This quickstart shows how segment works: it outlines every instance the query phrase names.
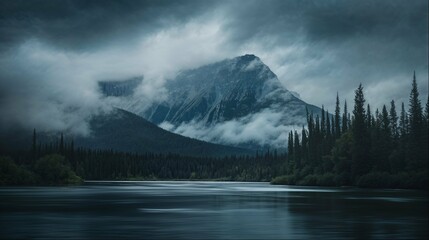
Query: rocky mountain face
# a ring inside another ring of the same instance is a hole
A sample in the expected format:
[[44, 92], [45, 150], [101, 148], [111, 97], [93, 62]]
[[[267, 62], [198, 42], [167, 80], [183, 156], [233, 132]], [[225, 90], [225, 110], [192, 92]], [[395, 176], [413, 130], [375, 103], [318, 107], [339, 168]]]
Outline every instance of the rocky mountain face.
[[319, 113], [320, 109], [299, 99], [296, 93], [291, 92], [284, 88], [274, 73], [256, 55], [246, 55], [181, 72], [175, 78], [167, 81], [166, 88], [168, 95], [165, 101], [154, 104], [148, 108], [142, 109], [139, 104], [139, 98], [133, 97], [124, 99], [120, 107], [137, 114], [166, 129], [183, 135], [212, 142], [242, 146], [269, 146], [282, 147], [286, 144], [287, 132], [293, 128], [302, 128], [306, 123], [306, 107], [310, 111]]
[[314, 108], [301, 100], [282, 86], [277, 77], [259, 58], [253, 55], [245, 55], [243, 56], [194, 69], [181, 72], [174, 80], [169, 81], [166, 87], [169, 93], [168, 100], [155, 105], [140, 114], [149, 120], [157, 124], [168, 122], [176, 126], [192, 121], [211, 125], [243, 117], [268, 109], [284, 113], [283, 120], [285, 124], [304, 124], [305, 107]]

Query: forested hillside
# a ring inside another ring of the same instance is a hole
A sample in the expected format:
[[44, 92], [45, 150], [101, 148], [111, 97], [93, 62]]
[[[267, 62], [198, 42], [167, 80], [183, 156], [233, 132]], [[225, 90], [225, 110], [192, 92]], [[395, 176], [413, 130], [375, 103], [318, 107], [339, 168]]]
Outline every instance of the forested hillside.
[[300, 134], [296, 131], [289, 134], [287, 175], [275, 179], [273, 183], [316, 185], [355, 185], [369, 187], [409, 187], [413, 186], [423, 188], [428, 186], [428, 143], [429, 99], [424, 112], [420, 100], [416, 80], [414, 75], [409, 101], [409, 110], [405, 111], [405, 105], [401, 102], [399, 115], [395, 102], [391, 101], [388, 107], [384, 105], [381, 110], [377, 109], [373, 113], [370, 104], [366, 104], [362, 84], [355, 91], [354, 107], [350, 116], [345, 101], [343, 110], [340, 114], [340, 101], [337, 94], [335, 111], [332, 117], [322, 109], [321, 113], [308, 113], [308, 129], [303, 129]]

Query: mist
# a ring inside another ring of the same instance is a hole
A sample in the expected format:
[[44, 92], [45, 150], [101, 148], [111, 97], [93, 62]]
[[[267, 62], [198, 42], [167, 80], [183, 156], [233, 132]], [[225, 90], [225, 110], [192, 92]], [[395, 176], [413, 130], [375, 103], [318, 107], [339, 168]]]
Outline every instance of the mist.
[[[359, 83], [364, 84], [366, 101], [379, 108], [393, 100], [407, 103], [413, 71], [416, 72], [421, 98], [424, 102], [428, 95], [427, 28], [427, 1], [365, 1], [355, 2], [333, 1], [212, 1], [148, 2], [124, 1], [120, 3], [113, 1], [65, 1], [63, 5], [55, 2], [2, 1], [0, 25], [0, 121], [2, 130], [16, 127], [46, 131], [68, 131], [86, 136], [91, 133], [88, 123], [91, 116], [108, 111], [119, 103], [116, 98], [105, 99], [98, 90], [97, 82], [103, 80], [123, 80], [144, 75], [143, 82], [136, 91], [134, 97], [141, 99], [141, 110], [158, 101], [162, 101], [168, 93], [163, 85], [182, 70], [195, 68], [210, 63], [248, 53], [256, 54], [278, 77], [284, 87], [299, 94], [302, 100], [333, 112], [337, 90], [342, 100], [352, 104], [354, 92]], [[272, 129], [266, 129], [266, 133], [274, 133], [281, 130], [274, 113], [264, 112], [252, 119], [237, 119], [218, 126], [208, 134], [196, 123], [179, 126], [174, 132], [214, 141], [220, 139], [232, 143], [247, 139], [263, 143], [265, 135], [258, 136], [248, 129], [260, 123], [273, 124]], [[286, 136], [273, 134], [274, 142], [282, 142]], [[232, 136], [227, 132], [234, 128], [241, 130]]]

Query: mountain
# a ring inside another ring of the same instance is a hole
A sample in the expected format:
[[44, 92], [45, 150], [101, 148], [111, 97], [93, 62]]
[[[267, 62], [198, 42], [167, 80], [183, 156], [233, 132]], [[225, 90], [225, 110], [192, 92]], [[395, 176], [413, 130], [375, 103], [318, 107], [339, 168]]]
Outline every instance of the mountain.
[[[306, 108], [311, 112], [320, 113], [319, 108], [305, 102], [299, 98], [297, 93], [288, 91], [280, 82], [276, 75], [255, 55], [248, 54], [238, 57], [222, 61], [197, 68], [180, 72], [174, 79], [170, 79], [165, 86], [168, 93], [166, 100], [152, 105], [148, 108], [142, 108], [139, 97], [124, 98], [122, 107], [143, 117], [171, 131], [184, 135], [218, 143], [242, 146], [256, 146], [273, 145], [277, 147], [281, 147], [286, 144], [287, 134], [282, 133], [306, 125]], [[258, 121], [270, 125], [276, 129], [263, 130], [269, 126], [263, 126], [259, 129], [265, 138], [261, 138], [255, 134], [246, 137], [245, 131], [258, 127]], [[244, 136], [239, 138], [230, 135], [228, 125], [234, 125], [237, 136]]]
[[115, 109], [108, 114], [104, 114], [93, 117], [90, 121], [91, 134], [87, 137], [79, 137], [75, 139], [76, 146], [89, 147], [95, 149], [112, 149], [117, 151], [143, 153], [149, 152], [160, 153], [176, 153], [185, 155], [200, 156], [219, 156], [235, 154], [239, 155], [246, 154], [252, 154], [254, 153], [246, 149], [225, 146], [206, 142], [178, 135], [165, 130], [148, 121], [137, 115], [121, 109]]
[[[227, 146], [210, 143], [172, 133], [161, 128], [137, 115], [121, 109], [116, 108], [107, 113], [95, 115], [89, 121], [91, 132], [88, 136], [72, 136], [72, 134], [64, 132], [65, 141], [70, 142], [72, 138], [76, 147], [81, 147], [95, 149], [111, 150], [133, 153], [173, 153], [194, 156], [213, 156], [242, 155], [246, 154], [253, 155], [253, 151], [247, 149]], [[0, 153], [6, 153], [21, 150], [30, 150], [31, 146], [33, 130], [11, 129], [10, 131], [4, 132], [0, 135]], [[45, 143], [50, 144], [59, 144], [60, 133], [56, 132], [37, 132], [37, 141], [42, 147]]]

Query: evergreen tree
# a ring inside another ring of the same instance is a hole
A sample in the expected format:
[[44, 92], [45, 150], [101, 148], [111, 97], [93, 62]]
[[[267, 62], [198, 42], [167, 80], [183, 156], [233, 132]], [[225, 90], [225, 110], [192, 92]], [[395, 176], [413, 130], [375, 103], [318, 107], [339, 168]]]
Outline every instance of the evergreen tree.
[[399, 137], [399, 141], [400, 161], [400, 167], [405, 168], [405, 162], [408, 162], [408, 119], [407, 114], [404, 107], [404, 102], [402, 102], [401, 106], [401, 110], [399, 124], [399, 133], [400, 133]]
[[294, 146], [293, 137], [293, 133], [294, 132], [290, 131], [288, 139], [288, 157], [287, 155], [288, 163], [288, 172], [289, 174], [293, 172], [294, 166], [294, 160], [293, 162], [294, 154]]
[[353, 163], [352, 168], [352, 177], [355, 178], [363, 174], [367, 173], [370, 169], [370, 164], [368, 161], [368, 147], [367, 142], [368, 138], [367, 131], [365, 110], [364, 105], [365, 105], [365, 101], [362, 84], [361, 83], [355, 92], [355, 103], [353, 113], [354, 119], [353, 117], [352, 127], [353, 137], [354, 143], [352, 153], [352, 159]]
[[391, 105], [389, 113], [390, 122], [391, 130], [391, 135], [395, 143], [397, 143], [396, 142], [398, 138], [398, 118], [397, 114], [394, 100], [392, 100], [391, 103]]
[[383, 107], [381, 117], [381, 131], [379, 145], [378, 143], [381, 153], [381, 155], [379, 161], [379, 170], [382, 171], [391, 170], [389, 165], [388, 158], [390, 154], [392, 146], [391, 141], [392, 143], [391, 136], [391, 128], [390, 123], [391, 123], [387, 109], [385, 105], [383, 105]]
[[386, 137], [390, 137], [391, 132], [390, 123], [391, 123], [387, 109], [385, 105], [383, 105], [381, 117], [381, 126], [383, 133], [385, 136]]
[[321, 137], [322, 139], [325, 138], [326, 134], [326, 129], [325, 114], [324, 106], [322, 104], [321, 115], [321, 123], [320, 127], [321, 129]]
[[326, 139], [328, 143], [331, 141], [331, 124], [329, 116], [329, 112], [327, 110], [326, 115]]
[[422, 132], [423, 128], [423, 121], [422, 108], [417, 87], [415, 72], [414, 73], [412, 84], [412, 89], [410, 94], [409, 105], [410, 106], [409, 111], [409, 118], [410, 132], [409, 139], [410, 161], [410, 167], [413, 169], [417, 169], [423, 167], [423, 162], [428, 162], [423, 158], [422, 151], [422, 147], [428, 147], [423, 145], [424, 140]]
[[303, 165], [308, 164], [308, 145], [307, 132], [303, 125], [301, 137], [302, 138], [301, 149], [302, 160], [301, 163]]
[[372, 116], [370, 106], [368, 103], [367, 107], [367, 111], [366, 120], [368, 129], [370, 129], [372, 124]]
[[[425, 162], [424, 161], [424, 165], [427, 169], [429, 158], [428, 148], [427, 146], [429, 145], [429, 95], [428, 98], [425, 109], [424, 123], [423, 138], [424, 138], [423, 143], [423, 154], [422, 158]], [[424, 147], [425, 145], [426, 147]]]
[[406, 116], [407, 114], [404, 107], [404, 103], [402, 101], [401, 108], [401, 112], [399, 122], [399, 131], [401, 138], [404, 138], [407, 132], [406, 120]]
[[314, 167], [314, 163], [316, 156], [315, 152], [316, 150], [315, 128], [315, 125], [312, 113], [311, 113], [308, 118], [308, 165], [309, 163], [310, 167]]
[[315, 140], [314, 156], [314, 167], [317, 168], [320, 166], [322, 153], [322, 137], [320, 123], [319, 115], [317, 115], [315, 121], [314, 142]]
[[299, 136], [296, 130], [294, 133], [294, 158], [295, 168], [297, 169], [301, 169], [301, 150]]
[[344, 133], [347, 132], [348, 128], [348, 120], [347, 103], [345, 99], [344, 106], [344, 111], [342, 121], [342, 131], [340, 132]]
[[[339, 138], [341, 134], [340, 123], [340, 106], [338, 91], [337, 93], [336, 99], [335, 116], [334, 121], [332, 121], [332, 124], [335, 125], [335, 138], [337, 139]], [[334, 135], [334, 132], [333, 133]]]

